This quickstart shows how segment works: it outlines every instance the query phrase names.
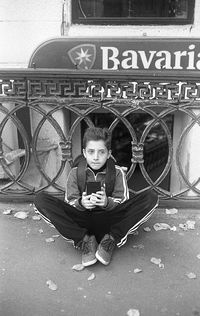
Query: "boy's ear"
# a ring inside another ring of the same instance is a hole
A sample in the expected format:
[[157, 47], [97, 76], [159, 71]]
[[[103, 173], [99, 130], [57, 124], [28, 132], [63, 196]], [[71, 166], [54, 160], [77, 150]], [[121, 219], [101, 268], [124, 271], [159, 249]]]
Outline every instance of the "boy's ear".
[[86, 156], [85, 149], [82, 150], [82, 151], [85, 158], [86, 158]]
[[110, 149], [108, 152], [108, 158], [106, 159], [109, 159], [112, 153], [112, 151]]

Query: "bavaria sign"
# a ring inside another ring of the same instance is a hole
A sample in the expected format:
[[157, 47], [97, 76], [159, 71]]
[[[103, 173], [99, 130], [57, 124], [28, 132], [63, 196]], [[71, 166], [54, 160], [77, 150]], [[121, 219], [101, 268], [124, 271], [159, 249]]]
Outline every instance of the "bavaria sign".
[[104, 38], [71, 38], [61, 37], [44, 42], [34, 51], [30, 59], [29, 68], [46, 68], [75, 69], [86, 70], [90, 69], [103, 70], [125, 70], [134, 72], [135, 70], [144, 71], [169, 71], [173, 73], [173, 71], [191, 71], [196, 72], [200, 70], [200, 40], [193, 38], [189, 39], [165, 38]]

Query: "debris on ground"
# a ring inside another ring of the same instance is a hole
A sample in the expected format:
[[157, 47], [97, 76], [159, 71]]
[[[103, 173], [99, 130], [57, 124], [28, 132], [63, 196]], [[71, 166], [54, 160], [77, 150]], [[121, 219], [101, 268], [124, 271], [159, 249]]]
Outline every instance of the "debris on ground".
[[195, 228], [195, 221], [187, 220], [189, 221], [184, 222], [186, 223], [180, 224], [179, 223], [179, 227], [184, 230], [186, 231], [189, 230], [194, 230]]
[[156, 231], [163, 230], [169, 230], [176, 231], [176, 227], [174, 226], [171, 227], [169, 224], [165, 223], [157, 223], [153, 225], [153, 226]]
[[136, 274], [142, 272], [142, 269], [136, 268], [135, 268], [133, 272]]
[[127, 313], [128, 316], [140, 316], [140, 314], [139, 310], [135, 309], [129, 309]]
[[151, 230], [151, 228], [149, 227], [145, 227], [142, 229], [146, 232], [150, 232]]
[[28, 217], [28, 212], [20, 211], [16, 213], [15, 213], [14, 217], [16, 217], [16, 218], [24, 220], [25, 219]]
[[12, 209], [6, 209], [8, 210], [4, 210], [3, 213], [5, 215], [11, 215], [13, 211]]
[[52, 280], [49, 280], [45, 283], [48, 285], [49, 289], [51, 289], [53, 291], [57, 290], [58, 287], [57, 286]]
[[48, 243], [50, 243], [55, 241], [54, 238], [50, 237], [48, 238], [47, 238], [44, 240]]
[[31, 217], [33, 218], [32, 219], [36, 221], [39, 220], [37, 221], [41, 220], [41, 217], [39, 215], [35, 215]]
[[85, 267], [81, 264], [75, 264], [72, 268], [72, 270], [78, 271], [82, 271]]
[[54, 234], [56, 235], [52, 235], [52, 238], [59, 238], [61, 236], [58, 234]]
[[144, 245], [142, 244], [136, 244], [138, 245], [133, 245], [133, 248], [140, 249], [144, 249]]
[[196, 279], [197, 277], [195, 273], [191, 272], [189, 273], [187, 273], [186, 276], [190, 279]]
[[162, 263], [160, 258], [158, 258], [152, 257], [150, 261], [154, 264], [159, 266], [159, 268], [164, 269], [164, 264]]
[[166, 209], [166, 214], [171, 215], [177, 214], [178, 212], [179, 211], [175, 208], [171, 208], [173, 209]]
[[93, 272], [88, 278], [88, 281], [94, 280], [96, 276], [95, 275]]

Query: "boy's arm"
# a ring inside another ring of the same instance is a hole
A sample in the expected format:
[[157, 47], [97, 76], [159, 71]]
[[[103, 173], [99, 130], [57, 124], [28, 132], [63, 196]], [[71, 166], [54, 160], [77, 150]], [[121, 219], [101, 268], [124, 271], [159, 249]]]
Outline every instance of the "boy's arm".
[[65, 201], [71, 205], [72, 206], [77, 207], [75, 208], [81, 211], [83, 211], [86, 209], [81, 205], [80, 201], [82, 196], [81, 196], [77, 183], [77, 168], [72, 168], [68, 176], [67, 181], [65, 195]]
[[129, 199], [129, 192], [127, 183], [126, 176], [122, 168], [118, 166], [115, 166], [116, 170], [116, 176], [114, 188], [113, 192], [111, 197], [107, 197], [108, 201], [106, 206], [103, 208], [106, 210], [111, 210], [115, 208], [118, 205]]

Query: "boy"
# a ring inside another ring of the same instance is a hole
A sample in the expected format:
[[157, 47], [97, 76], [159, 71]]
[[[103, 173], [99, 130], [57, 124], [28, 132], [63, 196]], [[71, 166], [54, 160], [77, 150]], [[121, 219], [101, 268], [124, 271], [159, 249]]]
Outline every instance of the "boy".
[[[99, 261], [105, 265], [109, 265], [115, 246], [121, 247], [127, 241], [127, 236], [134, 231], [151, 216], [155, 208], [158, 204], [158, 197], [153, 191], [149, 190], [136, 195], [129, 199], [129, 193], [125, 174], [121, 168], [114, 164], [114, 171], [108, 176], [111, 152], [111, 135], [107, 129], [93, 127], [87, 129], [83, 139], [83, 153], [85, 166], [82, 172], [85, 179], [83, 192], [81, 192], [80, 183], [83, 179], [78, 177], [79, 167], [72, 168], [68, 176], [66, 188], [65, 201], [62, 201], [43, 192], [39, 193], [35, 199], [35, 206], [40, 214], [49, 224], [54, 226], [67, 241], [73, 242], [74, 246], [82, 250], [82, 265], [87, 266], [91, 265]], [[112, 190], [108, 193], [108, 188], [114, 172], [114, 181]], [[91, 181], [94, 192], [86, 192]], [[100, 188], [95, 191], [95, 184], [100, 181]]]

